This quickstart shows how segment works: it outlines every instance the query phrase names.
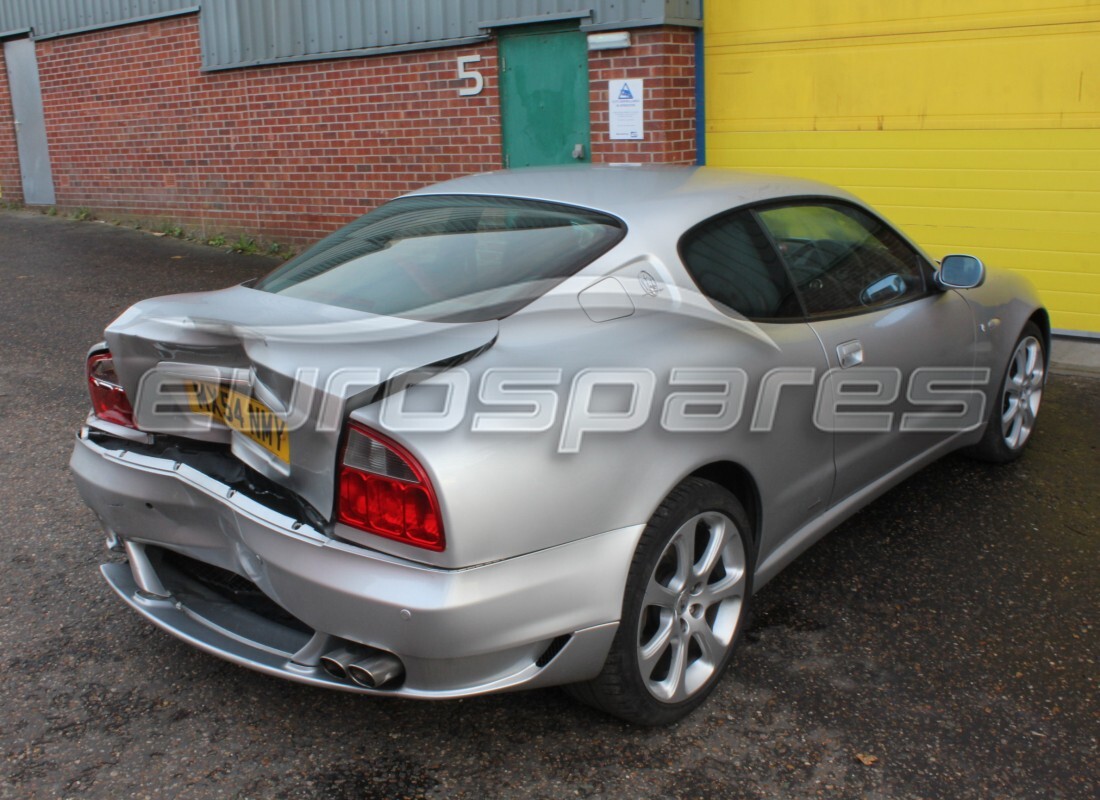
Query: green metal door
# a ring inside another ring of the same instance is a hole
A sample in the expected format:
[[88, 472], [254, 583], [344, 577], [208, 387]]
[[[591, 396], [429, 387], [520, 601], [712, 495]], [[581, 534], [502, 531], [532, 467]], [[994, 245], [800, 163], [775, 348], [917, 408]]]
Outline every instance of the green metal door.
[[538, 26], [519, 29], [502, 34], [499, 41], [504, 166], [513, 167], [589, 162], [589, 90], [586, 36], [578, 30]]

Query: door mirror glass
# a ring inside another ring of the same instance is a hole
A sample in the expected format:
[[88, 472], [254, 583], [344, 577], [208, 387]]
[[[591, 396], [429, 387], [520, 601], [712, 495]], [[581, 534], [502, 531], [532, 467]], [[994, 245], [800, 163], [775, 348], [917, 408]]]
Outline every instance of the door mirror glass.
[[983, 262], [975, 256], [957, 254], [944, 256], [936, 276], [936, 281], [942, 288], [965, 289], [976, 288], [984, 282], [985, 274], [985, 268]]

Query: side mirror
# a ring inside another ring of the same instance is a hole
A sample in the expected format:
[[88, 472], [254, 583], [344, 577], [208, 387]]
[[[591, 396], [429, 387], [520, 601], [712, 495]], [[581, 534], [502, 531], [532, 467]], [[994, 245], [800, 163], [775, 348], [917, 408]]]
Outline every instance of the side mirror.
[[985, 279], [985, 267], [982, 261], [974, 256], [959, 254], [943, 256], [940, 267], [935, 276], [935, 282], [942, 289], [971, 289], [982, 285]]

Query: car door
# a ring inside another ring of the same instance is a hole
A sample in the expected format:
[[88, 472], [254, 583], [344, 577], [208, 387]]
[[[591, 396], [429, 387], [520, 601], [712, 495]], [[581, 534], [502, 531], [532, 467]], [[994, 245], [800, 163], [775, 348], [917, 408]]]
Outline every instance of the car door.
[[772, 238], [790, 272], [809, 324], [821, 341], [830, 368], [819, 384], [814, 424], [833, 432], [836, 479], [831, 502], [835, 505], [867, 485], [929, 453], [974, 420], [974, 407], [962, 408], [964, 398], [974, 397], [975, 329], [971, 308], [957, 292], [937, 290], [933, 282], [934, 269], [924, 256], [888, 225], [860, 207], [835, 200], [804, 200], [757, 209], [755, 213]]

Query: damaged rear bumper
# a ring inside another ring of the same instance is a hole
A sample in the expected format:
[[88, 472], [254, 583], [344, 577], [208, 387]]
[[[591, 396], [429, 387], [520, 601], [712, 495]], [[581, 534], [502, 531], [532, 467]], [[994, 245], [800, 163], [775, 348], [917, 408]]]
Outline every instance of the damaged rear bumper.
[[[123, 441], [98, 442], [84, 430], [76, 443], [70, 462], [80, 494], [98, 515], [111, 541], [126, 550], [128, 563], [106, 563], [101, 569], [107, 581], [129, 606], [159, 627], [209, 653], [250, 668], [300, 682], [351, 691], [426, 698], [457, 697], [578, 681], [593, 677], [601, 668], [618, 624], [626, 574], [642, 526], [612, 531], [527, 555], [463, 569], [449, 570], [426, 566], [334, 539], [313, 527], [279, 513], [186, 464], [128, 449]], [[322, 657], [347, 647], [400, 660], [402, 677], [374, 689], [334, 676], [321, 667]], [[207, 570], [240, 586], [212, 586], [198, 571]]]

